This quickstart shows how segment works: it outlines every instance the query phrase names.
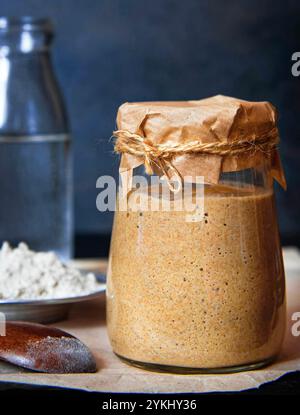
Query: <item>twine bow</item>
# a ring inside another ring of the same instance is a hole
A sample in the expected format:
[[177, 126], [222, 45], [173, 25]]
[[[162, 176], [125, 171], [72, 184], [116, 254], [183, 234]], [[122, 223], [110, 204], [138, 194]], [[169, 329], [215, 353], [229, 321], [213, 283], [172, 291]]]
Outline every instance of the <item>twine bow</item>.
[[146, 174], [153, 174], [153, 166], [157, 166], [167, 178], [169, 187], [173, 192], [180, 190], [179, 188], [175, 188], [172, 182], [174, 175], [181, 189], [182, 177], [179, 172], [173, 164], [172, 161], [175, 156], [190, 153], [194, 153], [210, 155], [231, 156], [236, 156], [243, 153], [260, 151], [265, 153], [269, 153], [275, 149], [279, 142], [279, 137], [277, 128], [273, 128], [272, 130], [260, 136], [256, 136], [231, 142], [223, 141], [206, 143], [202, 143], [198, 140], [190, 141], [186, 143], [169, 143], [157, 144], [145, 137], [130, 132], [126, 130], [118, 130], [113, 132], [113, 136], [116, 138], [114, 150], [118, 153], [128, 153], [142, 159], [145, 166]]

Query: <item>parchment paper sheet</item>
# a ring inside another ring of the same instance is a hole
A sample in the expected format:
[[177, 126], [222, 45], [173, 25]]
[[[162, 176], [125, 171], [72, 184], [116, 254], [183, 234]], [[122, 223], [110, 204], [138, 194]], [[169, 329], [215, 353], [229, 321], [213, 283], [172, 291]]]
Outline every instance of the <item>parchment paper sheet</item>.
[[112, 353], [107, 336], [105, 324], [105, 301], [104, 294], [101, 299], [74, 307], [69, 319], [55, 325], [78, 337], [90, 347], [96, 357], [99, 369], [97, 373], [93, 374], [59, 375], [51, 375], [32, 373], [0, 373], [0, 381], [41, 385], [46, 385], [92, 391], [123, 392], [178, 393], [222, 391], [237, 391], [257, 387], [262, 384], [276, 379], [289, 372], [300, 370], [300, 336], [294, 337], [291, 333], [291, 327], [296, 322], [291, 319], [293, 312], [300, 312], [300, 256], [297, 251], [289, 249], [284, 251], [287, 281], [288, 311], [287, 332], [282, 353], [278, 361], [264, 369], [227, 375], [179, 375], [159, 374], [145, 371], [131, 367], [123, 363]]
[[[242, 140], [253, 140], [268, 134], [274, 130], [278, 136], [277, 123], [277, 114], [275, 108], [268, 102], [252, 102], [226, 96], [219, 95], [208, 98], [190, 101], [156, 102], [145, 102], [125, 103], [119, 107], [117, 118], [117, 125], [119, 130], [125, 130], [140, 135], [154, 144], [185, 144], [196, 141], [204, 144], [220, 142], [233, 143]], [[212, 154], [188, 153], [178, 155], [172, 159], [172, 164], [180, 172], [181, 176], [204, 176], [205, 183], [218, 184], [221, 172], [228, 172], [237, 171], [270, 163], [272, 176], [285, 188], [286, 184], [278, 150], [272, 151], [259, 151], [259, 146], [254, 151], [236, 156]], [[121, 174], [144, 163], [144, 158], [123, 152], [121, 160], [120, 169]]]

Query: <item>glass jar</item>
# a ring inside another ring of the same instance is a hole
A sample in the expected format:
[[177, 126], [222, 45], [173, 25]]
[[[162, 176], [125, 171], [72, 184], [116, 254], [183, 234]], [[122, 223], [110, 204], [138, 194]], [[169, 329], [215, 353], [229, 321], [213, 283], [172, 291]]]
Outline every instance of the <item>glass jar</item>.
[[[126, 197], [128, 209], [116, 210], [112, 235], [107, 284], [107, 312], [109, 337], [114, 351], [119, 357], [132, 364], [142, 368], [184, 373], [218, 373], [253, 369], [266, 365], [275, 359], [280, 351], [285, 330], [285, 284], [283, 264], [278, 230], [272, 177], [268, 161], [255, 167], [221, 173], [218, 183], [204, 185], [202, 197], [203, 208], [200, 220], [187, 220], [191, 212], [175, 209], [174, 195], [170, 197], [171, 207], [169, 211], [149, 209], [149, 206], [160, 206], [166, 196], [166, 180], [156, 188], [146, 186], [134, 186]], [[194, 210], [199, 208], [199, 199]]]
[[8, 241], [15, 245], [21, 241], [27, 242], [34, 250], [54, 250], [63, 260], [72, 257], [72, 187], [71, 144], [66, 113], [61, 94], [52, 67], [50, 53], [50, 46], [53, 36], [52, 24], [46, 19], [37, 19], [25, 17], [17, 19], [0, 18], [0, 173], [2, 178], [0, 185], [1, 200], [0, 209], [0, 242]]

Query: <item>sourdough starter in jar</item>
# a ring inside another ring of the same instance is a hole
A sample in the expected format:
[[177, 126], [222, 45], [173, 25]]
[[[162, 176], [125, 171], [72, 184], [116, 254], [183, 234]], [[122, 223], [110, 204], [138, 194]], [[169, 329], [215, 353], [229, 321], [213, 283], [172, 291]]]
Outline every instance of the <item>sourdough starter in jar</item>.
[[256, 190], [252, 192], [216, 186], [205, 188], [205, 216], [201, 222], [186, 222], [186, 212], [130, 211], [130, 199], [128, 212], [116, 212], [112, 240], [107, 292], [108, 304], [108, 330], [113, 349], [120, 356], [135, 362], [185, 368], [209, 369], [242, 367], [260, 362], [269, 362], [279, 353], [283, 337], [285, 324], [285, 298], [284, 275], [277, 226], [273, 192], [269, 190]]

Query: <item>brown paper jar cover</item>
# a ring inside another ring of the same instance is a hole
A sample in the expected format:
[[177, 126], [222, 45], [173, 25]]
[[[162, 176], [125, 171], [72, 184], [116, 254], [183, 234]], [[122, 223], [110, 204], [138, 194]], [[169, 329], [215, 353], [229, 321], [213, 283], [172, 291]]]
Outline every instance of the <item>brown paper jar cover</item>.
[[[268, 102], [252, 102], [225, 96], [219, 95], [205, 99], [188, 101], [123, 103], [118, 110], [117, 121], [118, 130], [125, 130], [146, 138], [155, 144], [181, 144], [196, 141], [203, 143], [212, 143], [221, 142], [234, 143], [240, 140], [246, 140], [253, 141], [259, 137], [264, 136], [275, 129], [278, 135], [277, 124], [277, 113], [273, 105]], [[220, 172], [237, 171], [261, 165], [265, 162], [269, 164], [272, 177], [276, 179], [282, 187], [286, 188], [285, 178], [277, 147], [270, 152], [262, 151], [254, 145], [254, 151], [234, 155], [204, 154], [191, 152], [177, 155], [171, 161], [182, 176], [204, 176], [205, 182], [215, 184], [219, 182]], [[121, 159], [120, 172], [128, 171], [144, 163], [142, 158], [124, 152]]]

